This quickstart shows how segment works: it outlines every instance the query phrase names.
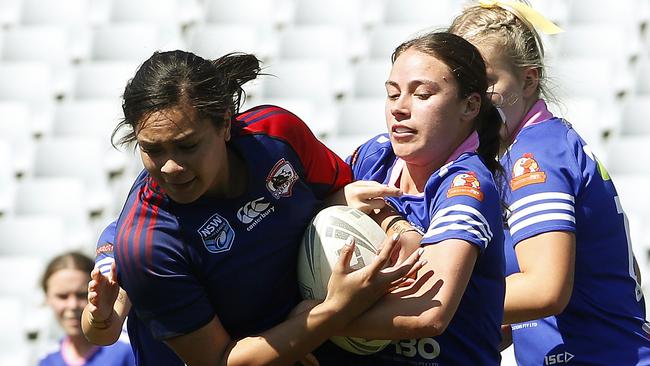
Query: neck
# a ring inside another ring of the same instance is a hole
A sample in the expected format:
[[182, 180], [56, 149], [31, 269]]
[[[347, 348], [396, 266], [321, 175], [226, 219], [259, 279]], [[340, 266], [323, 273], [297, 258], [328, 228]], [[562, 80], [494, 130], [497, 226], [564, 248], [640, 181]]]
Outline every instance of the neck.
[[404, 167], [401, 173], [400, 180], [400, 188], [404, 193], [413, 195], [423, 193], [427, 182], [430, 176], [443, 165], [444, 161], [437, 162], [430, 162], [430, 164], [424, 165], [420, 165], [409, 163], [405, 163]]
[[227, 164], [224, 168], [222, 174], [226, 176], [222, 184], [210, 191], [210, 196], [217, 198], [231, 199], [239, 196], [245, 192], [248, 179], [246, 164], [245, 160], [236, 151], [229, 147], [228, 146], [226, 151], [227, 157]]

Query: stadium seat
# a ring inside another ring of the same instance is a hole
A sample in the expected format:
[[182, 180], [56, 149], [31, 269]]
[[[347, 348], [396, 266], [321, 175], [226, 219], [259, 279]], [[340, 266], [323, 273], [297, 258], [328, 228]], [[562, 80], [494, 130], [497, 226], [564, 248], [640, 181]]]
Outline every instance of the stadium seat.
[[69, 100], [56, 105], [55, 109], [53, 125], [53, 136], [60, 137], [91, 137], [100, 139], [108, 144], [112, 133], [114, 129], [124, 116], [121, 107], [119, 100], [98, 98], [99, 99]]
[[67, 178], [40, 178], [24, 179], [18, 182], [16, 191], [15, 206], [15, 215], [55, 215], [64, 220], [66, 244], [71, 248], [81, 248], [91, 242], [95, 238], [90, 238], [89, 215], [87, 204], [88, 197], [82, 181], [76, 178], [65, 177]]
[[[621, 25], [613, 25], [587, 23], [567, 26], [564, 33], [559, 34], [557, 37], [559, 45], [559, 57], [586, 57], [594, 59], [601, 59], [613, 62], [613, 68], [622, 68], [629, 67], [633, 60], [642, 52], [641, 35], [638, 30], [631, 30]], [[607, 51], [603, 53], [603, 45], [607, 44]]]
[[265, 32], [258, 30], [255, 26], [232, 24], [225, 25], [207, 24], [196, 26], [190, 32], [188, 46], [190, 51], [195, 53], [200, 56], [209, 59], [215, 59], [231, 52], [243, 52], [255, 54], [259, 58], [264, 59], [272, 57], [275, 53], [274, 49], [278, 47], [272, 43], [274, 42], [273, 32]]
[[620, 136], [609, 142], [608, 149], [608, 163], [607, 167], [612, 175], [631, 174], [643, 174], [650, 175], [650, 165], [647, 161], [646, 157], [639, 155], [639, 152], [646, 151], [650, 143], [650, 136]]
[[369, 57], [376, 60], [385, 61], [390, 60], [392, 54], [396, 47], [407, 40], [422, 32], [433, 30], [429, 25], [421, 23], [406, 23], [408, 24], [385, 25], [381, 27], [376, 27], [369, 31], [368, 41], [369, 43]]
[[142, 63], [153, 54], [154, 51], [165, 51], [185, 48], [180, 33], [180, 28], [176, 27], [163, 27], [155, 24], [141, 23], [130, 23], [128, 24], [113, 24], [97, 27], [93, 30], [92, 43], [92, 50], [91, 59], [98, 61], [131, 61], [137, 63]]
[[335, 25], [344, 30], [351, 30], [368, 28], [381, 22], [382, 18], [382, 9], [380, 1], [364, 0], [333, 0], [329, 1], [309, 0], [299, 0], [295, 2], [295, 8], [294, 23], [300, 25]]
[[433, 27], [447, 27], [453, 18], [462, 11], [462, 2], [450, 0], [438, 0], [434, 2], [427, 0], [386, 0], [384, 12], [384, 21], [389, 24], [402, 23], [425, 23]]
[[650, 52], [647, 58], [644, 58], [645, 63], [639, 66], [636, 77], [636, 82], [635, 89], [638, 94], [650, 95]]
[[268, 65], [265, 71], [271, 76], [265, 76], [260, 80], [262, 91], [262, 96], [266, 98], [294, 98], [298, 97], [310, 99], [316, 103], [325, 103], [332, 102], [337, 92], [332, 84], [332, 76], [329, 66], [326, 61], [320, 60], [283, 60], [283, 62], [278, 62]]
[[78, 66], [75, 71], [75, 81], [74, 96], [79, 99], [96, 98], [113, 98], [119, 101], [128, 81], [132, 78], [136, 71], [139, 64], [138, 62], [112, 61], [96, 61], [85, 63]]
[[2, 242], [0, 249], [0, 257], [5, 256], [23, 256], [27, 257], [38, 258], [44, 261], [63, 251], [68, 247], [65, 236], [65, 223], [61, 218], [53, 215], [20, 215], [0, 220], [0, 242]]
[[0, 0], [0, 27], [9, 27], [14, 26], [20, 23], [21, 15], [22, 4], [23, 0]]
[[[15, 192], [16, 187], [14, 170], [5, 168], [0, 170], [0, 220], [13, 212]], [[5, 167], [12, 167], [14, 158], [12, 152], [11, 145], [0, 137], [0, 166]]]
[[51, 68], [54, 93], [58, 95], [68, 95], [72, 86], [72, 75], [71, 64], [74, 58], [67, 30], [63, 27], [55, 25], [36, 25], [34, 26], [27, 26], [15, 27], [8, 30], [5, 35], [2, 57], [3, 61], [20, 62], [44, 62]]
[[291, 3], [286, 0], [253, 0], [241, 1], [219, 0], [207, 0], [205, 13], [207, 22], [217, 24], [245, 24], [259, 26], [265, 26], [271, 29], [278, 28], [291, 22]]
[[89, 0], [62, 0], [52, 1], [30, 0], [23, 0], [22, 15], [22, 23], [27, 25], [50, 24], [55, 24], [69, 26], [75, 26], [81, 24], [89, 24]]
[[644, 0], [619, 0], [614, 3], [607, 3], [597, 4], [590, 0], [572, 0], [569, 4], [569, 12], [570, 16], [569, 21], [572, 23], [608, 24], [621, 25], [628, 23], [635, 23], [640, 24], [647, 15], [648, 2]]
[[32, 136], [34, 132], [31, 125], [30, 109], [28, 104], [14, 101], [0, 101], [0, 134], [0, 138], [9, 145], [13, 158], [9, 165], [2, 165], [5, 167], [12, 167], [8, 169], [14, 175], [30, 175], [33, 168], [34, 149], [35, 145]]
[[325, 145], [343, 159], [345, 159], [349, 156], [362, 144], [368, 140], [368, 134], [364, 134], [360, 135], [333, 136], [325, 139], [324, 140]]
[[184, 19], [180, 18], [181, 14], [180, 0], [140, 0], [136, 1], [128, 0], [112, 0], [111, 13], [111, 21], [114, 23], [138, 23], [145, 22], [163, 24], [163, 23], [181, 25]]
[[[0, 344], [2, 344], [3, 351], [0, 356], [0, 365], [28, 365], [29, 360], [28, 353], [29, 349], [24, 325], [26, 313], [24, 303], [15, 297], [3, 296], [0, 299], [0, 327], [4, 330], [0, 336]], [[17, 272], [11, 273], [8, 278], [14, 280], [22, 275], [24, 269], [16, 268]]]
[[650, 94], [646, 95], [638, 95], [631, 98], [624, 103], [621, 130], [621, 134], [630, 136], [637, 135], [641, 135], [650, 136], [650, 120], [647, 114], [650, 107]]
[[[86, 195], [84, 199], [87, 210], [91, 212], [102, 212], [108, 208], [110, 199], [109, 182], [109, 177], [115, 167], [109, 167], [110, 159], [116, 159], [113, 154], [121, 155], [110, 146], [107, 138], [101, 139], [86, 137], [53, 137], [42, 140], [37, 146], [34, 163], [34, 177], [58, 177], [62, 178], [69, 177], [80, 179], [84, 182]], [[125, 167], [125, 161], [123, 161], [117, 172], [122, 172]]]
[[378, 134], [386, 132], [385, 103], [385, 98], [378, 97], [376, 98], [356, 98], [343, 101], [339, 107], [339, 116], [337, 124], [337, 130], [339, 135], [346, 136], [366, 136], [369, 138]]
[[383, 60], [374, 60], [364, 61], [354, 65], [354, 72], [353, 97], [377, 97], [386, 98], [386, 92], [385, 83], [389, 76], [391, 67], [391, 63], [389, 59]]
[[279, 38], [279, 56], [286, 59], [316, 59], [327, 60], [331, 64], [344, 63], [359, 55], [351, 48], [352, 46], [349, 42], [350, 36], [344, 29], [335, 26], [321, 25], [306, 26], [295, 26], [289, 27], [281, 32]]

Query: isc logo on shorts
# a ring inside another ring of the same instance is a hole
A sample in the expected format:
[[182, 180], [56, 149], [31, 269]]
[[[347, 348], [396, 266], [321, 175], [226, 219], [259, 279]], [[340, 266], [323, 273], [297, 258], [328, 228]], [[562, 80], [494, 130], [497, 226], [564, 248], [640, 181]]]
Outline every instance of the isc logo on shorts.
[[227, 220], [216, 213], [209, 219], [197, 230], [207, 250], [212, 253], [218, 253], [230, 250], [235, 237], [235, 233]]

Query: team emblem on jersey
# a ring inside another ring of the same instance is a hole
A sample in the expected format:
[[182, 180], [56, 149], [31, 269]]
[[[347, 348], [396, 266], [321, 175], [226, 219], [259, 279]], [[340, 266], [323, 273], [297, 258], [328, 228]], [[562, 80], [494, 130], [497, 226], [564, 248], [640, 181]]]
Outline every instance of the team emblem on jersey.
[[464, 195], [472, 197], [482, 202], [484, 196], [480, 189], [480, 183], [474, 172], [469, 172], [467, 173], [461, 173], [455, 176], [453, 179], [451, 187], [447, 192], [447, 197], [451, 197]]
[[513, 191], [528, 185], [538, 183], [544, 183], [546, 180], [546, 174], [542, 171], [540, 169], [539, 165], [531, 153], [526, 153], [514, 163], [512, 171], [512, 178], [510, 184]]
[[287, 197], [291, 196], [294, 183], [298, 180], [298, 176], [292, 165], [284, 159], [280, 159], [271, 170], [266, 180], [266, 186], [274, 198], [278, 199], [281, 197]]
[[96, 255], [98, 256], [101, 254], [103, 254], [111, 256], [113, 255], [114, 248], [113, 244], [110, 243], [106, 243], [96, 248]]
[[218, 214], [216, 213], [205, 222], [197, 231], [200, 236], [201, 237], [205, 247], [210, 253], [218, 253], [230, 250], [235, 237], [235, 233], [227, 220]]
[[261, 197], [257, 199], [249, 202], [237, 210], [237, 216], [240, 221], [245, 224], [251, 224], [247, 227], [247, 231], [251, 231], [255, 227], [265, 218], [269, 215], [274, 212], [275, 207], [268, 202], [264, 202], [265, 197]]

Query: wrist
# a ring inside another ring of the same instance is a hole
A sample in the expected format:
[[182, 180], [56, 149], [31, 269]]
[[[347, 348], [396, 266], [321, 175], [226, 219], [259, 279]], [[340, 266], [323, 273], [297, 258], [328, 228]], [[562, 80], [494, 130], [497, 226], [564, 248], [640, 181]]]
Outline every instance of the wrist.
[[88, 321], [91, 327], [100, 330], [108, 329], [112, 325], [113, 317], [114, 313], [111, 313], [107, 319], [103, 320], [99, 320], [94, 317], [90, 312], [88, 315]]

